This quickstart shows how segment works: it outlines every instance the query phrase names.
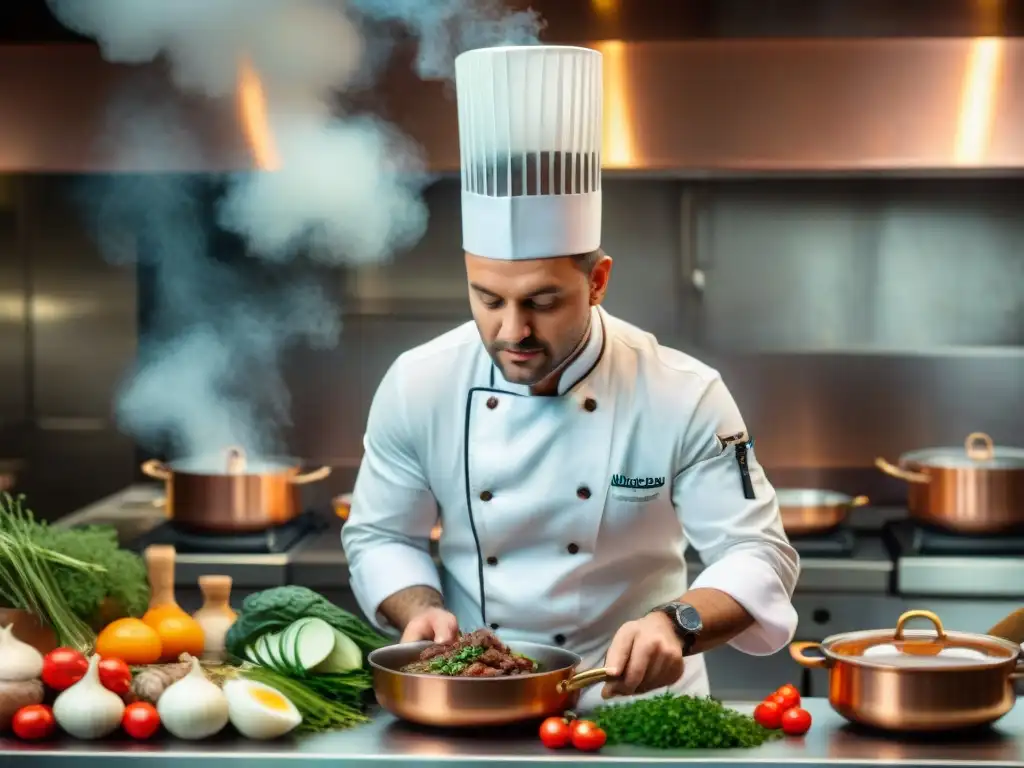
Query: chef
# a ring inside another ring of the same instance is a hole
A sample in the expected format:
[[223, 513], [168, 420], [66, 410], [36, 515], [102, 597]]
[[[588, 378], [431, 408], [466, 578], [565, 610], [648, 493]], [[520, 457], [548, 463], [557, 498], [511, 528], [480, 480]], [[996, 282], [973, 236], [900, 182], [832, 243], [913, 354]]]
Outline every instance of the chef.
[[[798, 620], [791, 601], [800, 561], [783, 532], [777, 503], [733, 398], [715, 370], [600, 309], [613, 264], [601, 247], [602, 57], [594, 50], [559, 45], [474, 49], [455, 60], [461, 155], [463, 243], [473, 321], [399, 356], [385, 375], [372, 401], [350, 516], [341, 534], [356, 599], [375, 626], [407, 640], [451, 641], [457, 631], [491, 627], [502, 639], [559, 645], [581, 654], [585, 667], [607, 665], [612, 679], [584, 694], [581, 709], [611, 697], [670, 691], [709, 694], [702, 653], [725, 643], [751, 655], [771, 655], [791, 641]], [[684, 553], [690, 544], [707, 565], [689, 587]], [[440, 522], [441, 576], [429, 552], [429, 533]]]

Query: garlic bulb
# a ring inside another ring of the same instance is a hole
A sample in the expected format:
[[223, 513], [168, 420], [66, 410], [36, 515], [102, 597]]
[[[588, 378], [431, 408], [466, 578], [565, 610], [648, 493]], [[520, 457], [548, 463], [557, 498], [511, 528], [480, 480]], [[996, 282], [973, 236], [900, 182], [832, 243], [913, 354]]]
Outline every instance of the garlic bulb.
[[172, 735], [185, 740], [199, 740], [215, 735], [225, 727], [229, 719], [227, 698], [219, 687], [206, 678], [197, 659], [193, 657], [191, 671], [184, 677], [167, 688], [157, 701], [157, 710], [163, 725]]
[[16, 638], [13, 634], [13, 624], [0, 628], [0, 681], [19, 682], [34, 680], [41, 677], [43, 662], [43, 656], [33, 647]]
[[98, 667], [100, 655], [94, 655], [90, 658], [88, 669], [84, 677], [59, 695], [53, 705], [53, 714], [58, 725], [71, 736], [81, 739], [98, 739], [109, 735], [119, 727], [126, 706], [121, 697], [104, 687], [99, 678]]

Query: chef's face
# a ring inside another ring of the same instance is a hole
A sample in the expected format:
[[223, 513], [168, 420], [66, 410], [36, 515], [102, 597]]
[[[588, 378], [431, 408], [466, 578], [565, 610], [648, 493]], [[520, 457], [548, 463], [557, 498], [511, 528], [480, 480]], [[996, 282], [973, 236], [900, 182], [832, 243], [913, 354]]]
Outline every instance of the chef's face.
[[612, 259], [600, 252], [588, 257], [570, 257], [517, 261], [496, 260], [465, 253], [471, 308], [485, 346], [507, 381], [531, 386], [541, 384], [574, 352], [587, 330], [591, 307], [601, 302], [606, 290], [612, 264]]

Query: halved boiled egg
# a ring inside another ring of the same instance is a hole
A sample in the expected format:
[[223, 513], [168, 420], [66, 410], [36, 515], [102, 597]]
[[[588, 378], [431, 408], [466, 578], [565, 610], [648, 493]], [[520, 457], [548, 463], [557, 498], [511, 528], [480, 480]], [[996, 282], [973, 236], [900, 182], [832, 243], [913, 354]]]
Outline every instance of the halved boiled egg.
[[302, 720], [300, 713], [291, 701], [274, 688], [251, 680], [233, 679], [224, 684], [223, 689], [228, 705], [228, 714], [231, 723], [242, 735], [250, 739], [265, 740], [277, 738], [288, 733], [298, 726]]

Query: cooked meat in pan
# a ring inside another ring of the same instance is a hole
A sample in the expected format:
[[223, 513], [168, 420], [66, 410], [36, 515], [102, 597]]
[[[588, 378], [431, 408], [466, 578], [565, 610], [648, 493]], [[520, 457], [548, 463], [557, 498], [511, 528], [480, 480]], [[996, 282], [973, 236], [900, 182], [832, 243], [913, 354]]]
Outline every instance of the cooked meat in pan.
[[403, 667], [401, 671], [409, 673], [430, 674], [453, 677], [494, 677], [527, 674], [539, 671], [538, 663], [523, 655], [514, 653], [489, 630], [483, 629], [462, 635], [453, 643], [432, 645], [422, 652], [418, 660]]

